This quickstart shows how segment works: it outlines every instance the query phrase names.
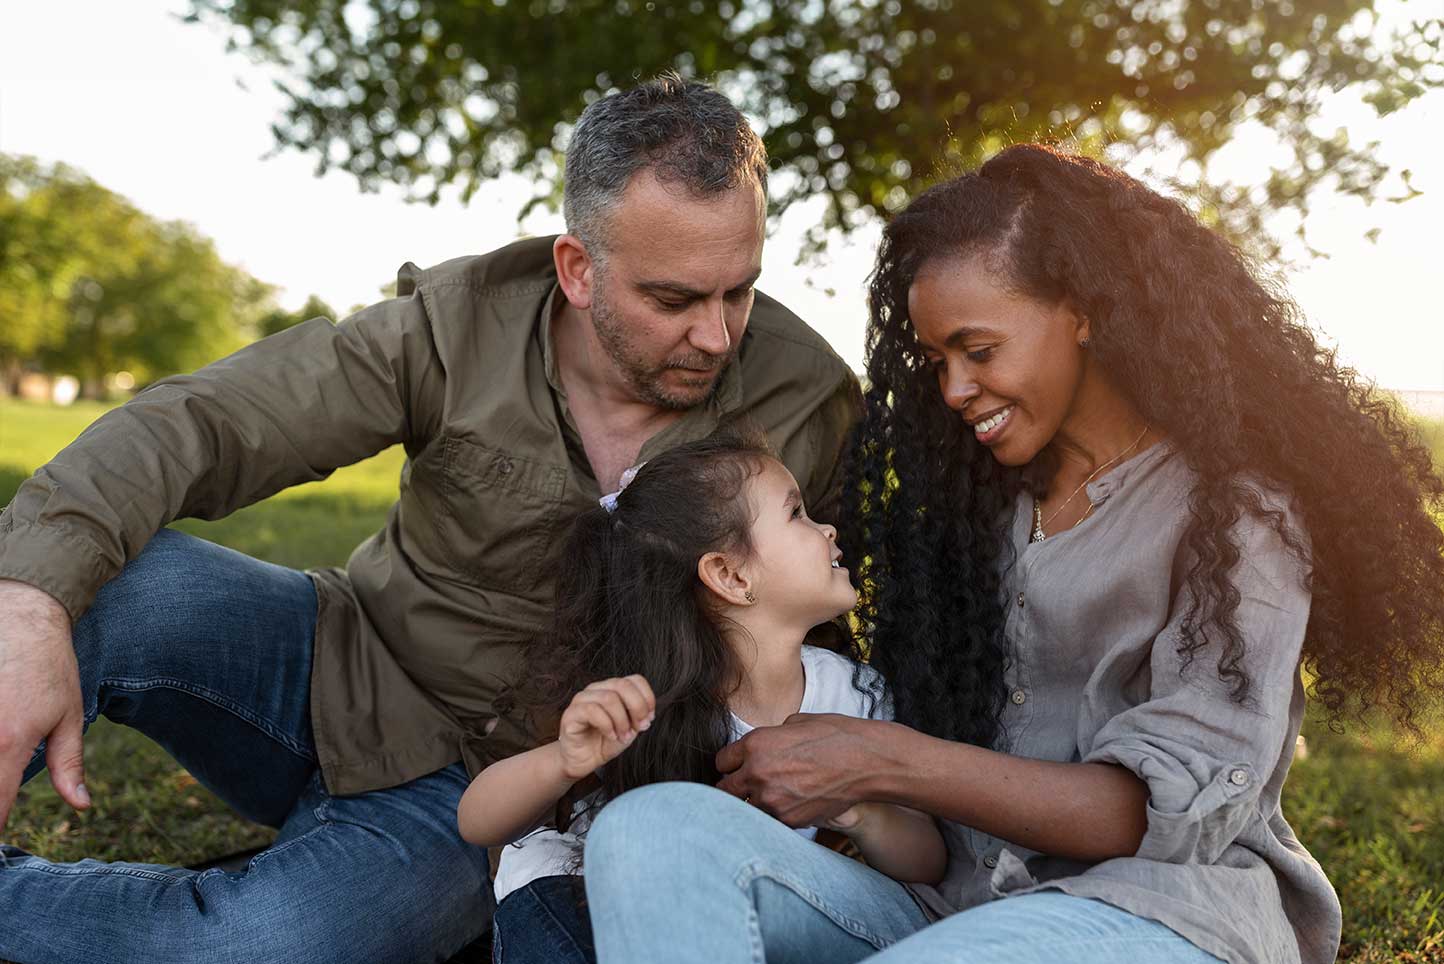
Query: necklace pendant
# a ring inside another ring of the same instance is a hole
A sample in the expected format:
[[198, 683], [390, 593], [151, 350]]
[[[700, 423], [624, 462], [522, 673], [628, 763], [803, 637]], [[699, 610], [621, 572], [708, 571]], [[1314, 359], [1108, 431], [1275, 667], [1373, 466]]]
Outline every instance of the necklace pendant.
[[1046, 536], [1043, 530], [1042, 516], [1040, 504], [1035, 497], [1033, 511], [1033, 523], [1029, 543], [1038, 543], [1045, 540]]

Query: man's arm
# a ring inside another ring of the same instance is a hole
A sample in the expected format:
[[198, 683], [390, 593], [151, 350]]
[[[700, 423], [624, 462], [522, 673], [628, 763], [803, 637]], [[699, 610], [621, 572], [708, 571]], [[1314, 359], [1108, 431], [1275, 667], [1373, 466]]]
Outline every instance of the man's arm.
[[355, 462], [399, 441], [418, 448], [438, 428], [443, 376], [422, 299], [417, 295], [368, 308], [339, 325], [316, 319], [254, 344], [195, 373], [164, 380], [102, 417], [23, 485], [0, 517], [0, 829], [12, 806], [25, 765], [36, 746], [46, 740], [52, 783], [72, 806], [87, 805], [80, 754], [81, 706], [70, 626], [90, 605], [97, 591], [166, 524], [179, 517], [219, 518], [294, 484], [322, 479], [337, 467]]

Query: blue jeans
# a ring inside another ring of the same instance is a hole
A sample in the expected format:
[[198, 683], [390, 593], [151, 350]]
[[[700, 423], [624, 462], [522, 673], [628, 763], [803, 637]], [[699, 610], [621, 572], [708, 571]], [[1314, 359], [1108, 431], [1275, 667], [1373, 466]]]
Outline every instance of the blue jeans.
[[816, 961], [949, 964], [1107, 964], [1120, 960], [1143, 960], [1165, 964], [1218, 964], [1216, 960], [1164, 926], [1095, 901], [1054, 893], [1029, 894], [988, 903], [930, 925], [904, 887], [859, 863], [807, 841], [777, 821], [719, 790], [694, 784], [669, 783], [647, 787], [625, 794], [603, 808], [589, 832], [585, 853], [587, 895], [597, 956], [600, 963], [797, 964]]
[[493, 921], [493, 964], [595, 964], [596, 958], [580, 877], [571, 876], [548, 876], [534, 880], [510, 893], [497, 907]]
[[[102, 591], [73, 631], [87, 725], [100, 714], [146, 733], [240, 814], [280, 829], [276, 843], [238, 873], [126, 863], [53, 863], [11, 847], [0, 847], [0, 958], [33, 964], [163, 962], [395, 962], [444, 960], [480, 935], [488, 925], [493, 902], [485, 852], [459, 839], [454, 814], [468, 777], [459, 764], [398, 787], [346, 798], [326, 793], [317, 765], [308, 705], [317, 598], [308, 576], [166, 529]], [[43, 747], [25, 771], [27, 780], [43, 769]]]

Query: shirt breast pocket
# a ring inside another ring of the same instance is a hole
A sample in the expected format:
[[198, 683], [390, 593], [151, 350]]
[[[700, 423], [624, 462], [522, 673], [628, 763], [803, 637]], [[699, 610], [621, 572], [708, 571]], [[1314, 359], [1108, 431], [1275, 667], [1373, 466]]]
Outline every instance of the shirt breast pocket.
[[468, 580], [484, 587], [524, 595], [537, 594], [545, 561], [549, 554], [558, 528], [567, 472], [563, 466], [499, 450], [466, 439], [446, 437], [442, 454], [443, 512], [437, 522], [447, 530], [439, 533], [452, 565]]

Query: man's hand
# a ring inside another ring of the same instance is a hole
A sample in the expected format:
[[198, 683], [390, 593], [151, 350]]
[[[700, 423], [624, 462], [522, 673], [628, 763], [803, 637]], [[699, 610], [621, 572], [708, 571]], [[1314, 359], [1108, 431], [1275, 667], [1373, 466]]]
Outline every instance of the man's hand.
[[42, 739], [47, 743], [46, 759], [52, 783], [62, 798], [78, 811], [89, 807], [91, 801], [84, 785], [83, 760], [83, 713], [77, 663], [72, 644], [70, 619], [64, 608], [49, 594], [23, 583], [0, 579], [0, 830], [4, 827], [17, 795], [25, 767]]
[[889, 724], [832, 714], [794, 714], [780, 726], [758, 728], [719, 751], [715, 763], [724, 776], [717, 787], [750, 802], [792, 827], [820, 826], [836, 819], [862, 798], [862, 782], [887, 763], [880, 738]]

